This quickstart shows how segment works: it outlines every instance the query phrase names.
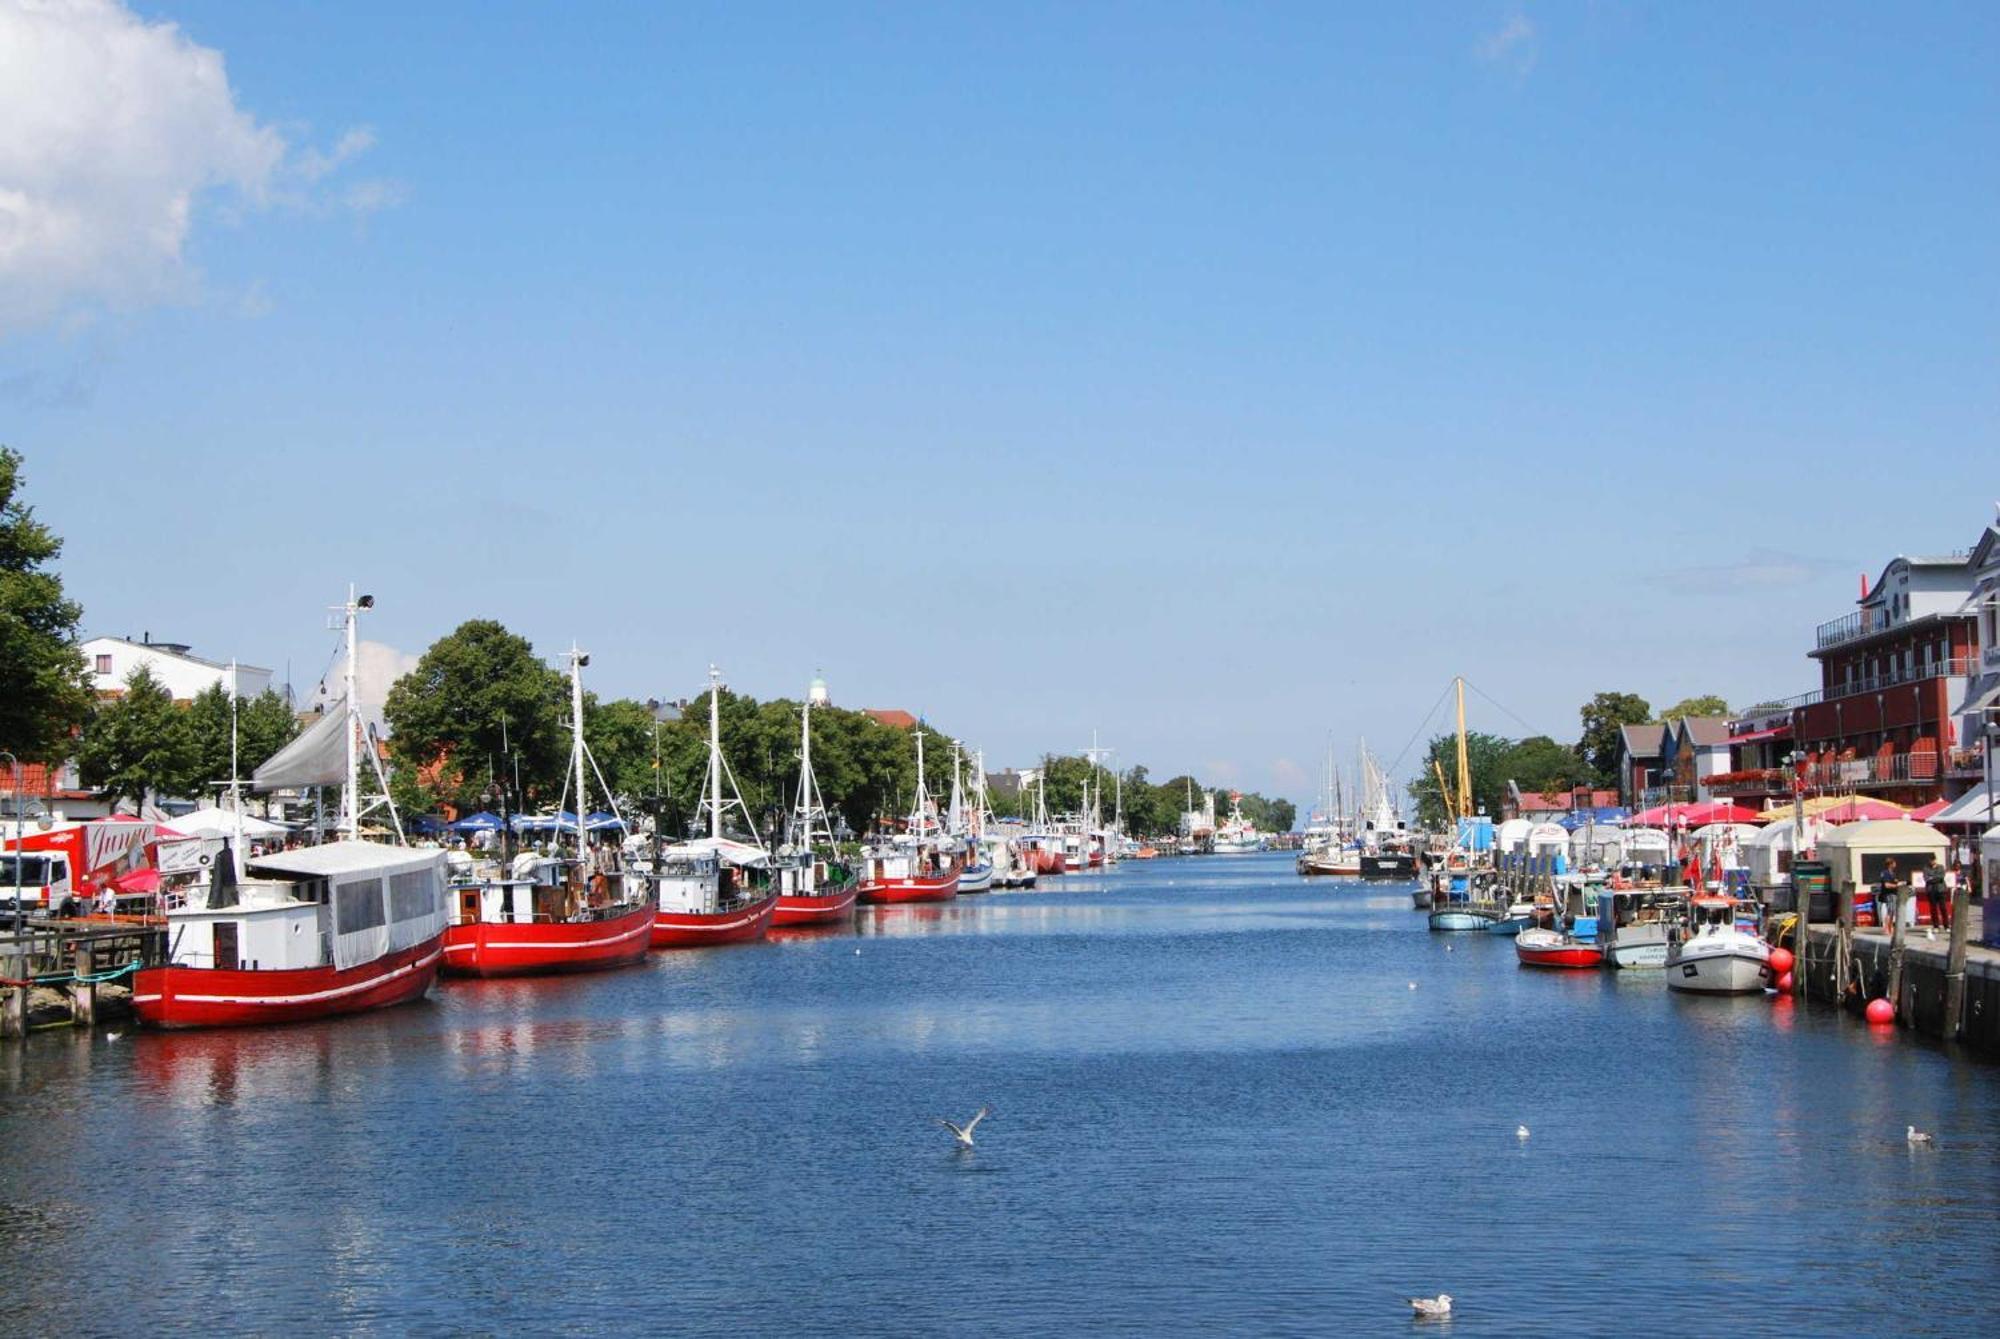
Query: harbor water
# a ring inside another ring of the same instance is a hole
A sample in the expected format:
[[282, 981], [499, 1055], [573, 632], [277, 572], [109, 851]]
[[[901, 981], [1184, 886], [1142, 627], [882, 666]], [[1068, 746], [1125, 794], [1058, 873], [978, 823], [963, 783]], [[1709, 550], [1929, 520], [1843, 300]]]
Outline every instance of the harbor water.
[[[1453, 1333], [1980, 1333], [2000, 1304], [1993, 1225], [2000, 1220], [2000, 1068], [1790, 1001], [1670, 996], [1658, 974], [1522, 971], [1505, 938], [1428, 933], [1404, 886], [1303, 880], [1276, 854], [1161, 861], [935, 907], [865, 909], [853, 931], [805, 932], [762, 946], [665, 954], [608, 977], [446, 984], [420, 1005], [318, 1026], [208, 1033], [46, 1032], [0, 1054], [0, 1332], [610, 1332], [936, 1335], [1400, 1332], [1410, 1326], [1404, 1296], [1450, 1292]], [[963, 1153], [932, 1118], [962, 1120], [984, 1103], [995, 1111]], [[1908, 1124], [1936, 1134], [1932, 1150], [1906, 1144]]]

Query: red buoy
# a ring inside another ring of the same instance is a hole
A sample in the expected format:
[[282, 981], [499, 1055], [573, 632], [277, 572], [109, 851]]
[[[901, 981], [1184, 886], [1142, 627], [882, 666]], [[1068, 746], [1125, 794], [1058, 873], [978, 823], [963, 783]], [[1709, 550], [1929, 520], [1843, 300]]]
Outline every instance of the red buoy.
[[1791, 951], [1782, 947], [1775, 947], [1770, 951], [1769, 966], [1773, 972], [1782, 975], [1790, 972], [1795, 964], [1795, 958]]
[[1785, 995], [1791, 995], [1795, 989], [1795, 981], [1793, 971], [1787, 970], [1780, 975], [1777, 985], [1778, 990]]
[[1868, 1022], [1876, 1024], [1894, 1023], [1896, 1014], [1893, 1004], [1884, 998], [1875, 998], [1867, 1004], [1865, 1012]]

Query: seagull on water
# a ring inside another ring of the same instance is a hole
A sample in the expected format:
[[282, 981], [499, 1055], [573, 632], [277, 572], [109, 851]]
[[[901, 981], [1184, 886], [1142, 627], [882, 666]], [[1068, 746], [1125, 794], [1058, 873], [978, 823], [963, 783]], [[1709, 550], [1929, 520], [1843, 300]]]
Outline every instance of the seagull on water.
[[934, 1118], [938, 1124], [952, 1132], [960, 1148], [969, 1149], [974, 1147], [973, 1131], [980, 1122], [992, 1114], [989, 1106], [983, 1106], [962, 1126], [943, 1118]]
[[1913, 1124], [1906, 1127], [1906, 1140], [1909, 1145], [1927, 1147], [1934, 1145], [1934, 1138], [1930, 1133], [1919, 1131]]
[[1420, 1318], [1440, 1318], [1450, 1315], [1452, 1298], [1446, 1293], [1440, 1293], [1436, 1298], [1407, 1298], [1414, 1315]]
[[1517, 1138], [1524, 1141], [1530, 1138], [1531, 1130], [1526, 1124], [1518, 1124], [1516, 1132]]

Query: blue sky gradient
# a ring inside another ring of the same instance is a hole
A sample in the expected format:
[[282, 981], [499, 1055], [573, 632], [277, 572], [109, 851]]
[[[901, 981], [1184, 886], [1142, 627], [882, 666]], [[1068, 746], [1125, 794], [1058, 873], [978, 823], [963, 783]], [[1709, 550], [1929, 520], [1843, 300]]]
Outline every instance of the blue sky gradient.
[[302, 145], [368, 127], [365, 208], [200, 196], [186, 249], [199, 285], [174, 303], [112, 305], [0, 337], [0, 438], [28, 454], [33, 501], [69, 541], [63, 571], [94, 632], [153, 632], [313, 678], [331, 645], [318, 612], [355, 579], [381, 600], [368, 635], [410, 653], [470, 616], [498, 617], [550, 654], [577, 638], [603, 694], [685, 695], [713, 659], [744, 692], [794, 695], [821, 668], [841, 703], [917, 709], [1012, 764], [1102, 739], [1162, 776], [1185, 769], [1306, 799], [1328, 737], [1395, 755], [1456, 671], [1520, 718], [1475, 702], [1476, 726], [1575, 739], [1577, 704], [1601, 688], [1750, 700], [1813, 687], [1809, 634], [1893, 554], [1963, 547], [1991, 515], [1995, 469], [2000, 11], [1981, 5], [1688, 5], [416, 6], [173, 3], [140, 8], [222, 54], [238, 107]]

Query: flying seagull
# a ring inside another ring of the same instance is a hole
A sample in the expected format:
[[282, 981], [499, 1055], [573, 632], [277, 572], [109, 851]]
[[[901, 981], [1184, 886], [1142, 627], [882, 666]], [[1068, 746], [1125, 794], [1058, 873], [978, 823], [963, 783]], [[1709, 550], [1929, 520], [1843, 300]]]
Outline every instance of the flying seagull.
[[982, 1106], [962, 1127], [951, 1121], [941, 1118], [935, 1118], [938, 1124], [952, 1132], [959, 1147], [967, 1149], [974, 1147], [973, 1131], [980, 1122], [992, 1114], [989, 1106]]
[[1934, 1144], [1934, 1137], [1929, 1133], [1920, 1131], [1913, 1125], [1908, 1125], [1906, 1131], [1906, 1139], [1908, 1144], [1914, 1146], [1930, 1146]]
[[1414, 1315], [1421, 1318], [1441, 1318], [1449, 1315], [1451, 1311], [1451, 1296], [1446, 1293], [1440, 1293], [1436, 1298], [1407, 1298]]

